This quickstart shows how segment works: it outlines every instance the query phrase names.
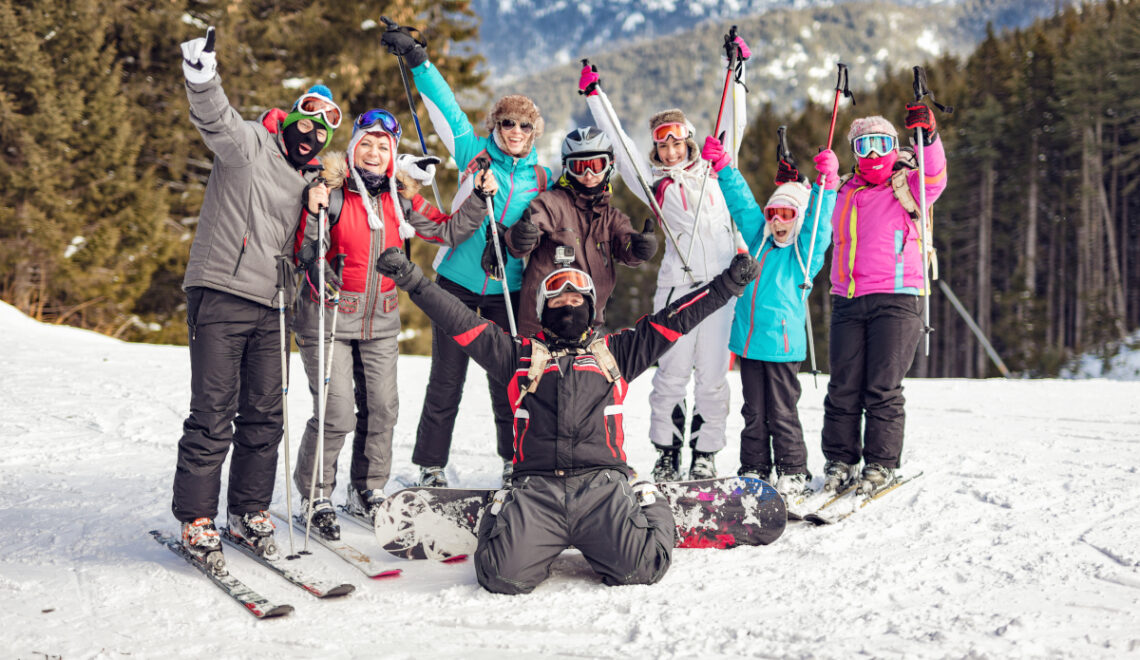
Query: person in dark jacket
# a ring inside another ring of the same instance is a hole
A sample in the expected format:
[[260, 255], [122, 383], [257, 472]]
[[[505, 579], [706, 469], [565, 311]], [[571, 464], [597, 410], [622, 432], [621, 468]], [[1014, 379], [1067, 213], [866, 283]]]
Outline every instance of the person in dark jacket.
[[610, 179], [613, 173], [614, 153], [609, 139], [596, 127], [580, 127], [570, 132], [562, 143], [563, 174], [557, 186], [538, 195], [514, 225], [505, 231], [505, 247], [514, 257], [527, 259], [523, 276], [518, 323], [519, 334], [524, 337], [540, 332], [541, 326], [532, 306], [524, 302], [534, 299], [540, 282], [551, 272], [562, 266], [571, 266], [587, 272], [595, 282], [595, 323], [604, 324], [604, 309], [616, 283], [616, 263], [635, 268], [654, 256], [658, 248], [652, 221], [647, 222], [643, 232], [633, 229], [629, 217], [611, 205]]
[[327, 87], [316, 85], [298, 99], [288, 114], [274, 108], [257, 121], [245, 121], [228, 101], [216, 72], [216, 55], [205, 37], [181, 44], [190, 118], [215, 156], [183, 284], [186, 294], [192, 379], [190, 409], [179, 444], [173, 488], [172, 514], [183, 524], [183, 540], [190, 552], [212, 563], [220, 559], [220, 545], [214, 521], [218, 511], [222, 467], [232, 443], [227, 498], [229, 530], [268, 556], [275, 556], [274, 527], [267, 513], [274, 487], [279, 442], [283, 434], [282, 378], [279, 325], [278, 256], [291, 253], [298, 222], [298, 203], [307, 184], [318, 176], [317, 153], [329, 143], [342, 115]]
[[430, 281], [395, 247], [380, 256], [376, 268], [409, 293], [412, 301], [506, 389], [514, 409], [513, 488], [498, 492], [480, 524], [475, 561], [477, 580], [488, 591], [509, 594], [529, 593], [548, 576], [551, 564], [566, 547], [576, 547], [606, 585], [651, 584], [661, 579], [669, 567], [676, 528], [668, 505], [651, 483], [640, 481], [625, 460], [622, 405], [631, 382], [687, 332], [743, 291], [759, 270], [753, 257], [742, 253], [709, 284], [640, 319], [633, 328], [598, 338], [593, 328], [594, 288], [588, 274], [570, 267], [552, 272], [541, 284], [534, 303], [543, 328], [538, 335], [518, 341]]

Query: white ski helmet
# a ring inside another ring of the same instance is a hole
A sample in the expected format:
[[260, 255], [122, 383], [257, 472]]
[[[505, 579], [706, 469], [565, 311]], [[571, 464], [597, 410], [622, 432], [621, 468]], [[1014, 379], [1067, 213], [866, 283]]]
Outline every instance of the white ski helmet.
[[596, 316], [596, 304], [594, 284], [589, 274], [579, 269], [567, 267], [553, 271], [545, 277], [539, 285], [536, 297], [536, 316], [541, 319], [547, 301], [569, 290], [579, 293], [585, 298], [590, 310], [588, 323], [593, 324]]

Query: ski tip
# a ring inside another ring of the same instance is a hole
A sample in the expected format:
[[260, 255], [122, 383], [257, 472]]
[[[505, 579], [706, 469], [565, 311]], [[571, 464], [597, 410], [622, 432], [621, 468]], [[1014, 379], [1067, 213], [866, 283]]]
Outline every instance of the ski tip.
[[468, 555], [464, 554], [460, 554], [442, 560], [442, 563], [452, 564], [455, 563], [462, 563], [468, 559]]
[[290, 605], [285, 604], [276, 606], [269, 610], [264, 612], [261, 612], [254, 610], [253, 605], [250, 604], [246, 606], [260, 619], [264, 619], [275, 618], [287, 615], [293, 612], [294, 608]]
[[402, 574], [402, 569], [393, 569], [389, 570], [386, 570], [374, 575], [370, 576], [371, 579], [376, 580], [386, 579], [398, 577]]

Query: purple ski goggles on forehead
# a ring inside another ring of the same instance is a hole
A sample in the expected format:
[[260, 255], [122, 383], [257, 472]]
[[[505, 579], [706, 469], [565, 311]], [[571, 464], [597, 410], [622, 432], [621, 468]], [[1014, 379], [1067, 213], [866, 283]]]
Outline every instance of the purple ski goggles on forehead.
[[357, 117], [354, 123], [354, 133], [358, 131], [366, 131], [378, 127], [392, 135], [398, 144], [402, 134], [401, 127], [396, 117], [386, 110], [382, 109], [374, 109], [366, 112]]

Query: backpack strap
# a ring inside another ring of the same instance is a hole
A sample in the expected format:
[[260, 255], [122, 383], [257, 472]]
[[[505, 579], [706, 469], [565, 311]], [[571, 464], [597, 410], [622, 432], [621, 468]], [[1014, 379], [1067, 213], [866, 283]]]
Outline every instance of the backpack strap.
[[532, 338], [530, 340], [531, 348], [530, 362], [526, 376], [527, 382], [526, 387], [521, 390], [519, 396], [515, 402], [516, 408], [520, 405], [523, 399], [527, 394], [532, 393], [536, 390], [540, 381], [551, 358], [551, 353], [547, 347], [541, 342]]
[[[671, 177], [664, 177], [654, 182], [653, 187], [654, 195], [658, 205], [660, 208], [664, 203], [664, 198], [667, 187], [674, 182]], [[684, 197], [682, 194], [682, 202], [685, 203]]]
[[521, 391], [515, 402], [515, 408], [519, 406], [526, 395], [535, 392], [548, 365], [550, 360], [567, 355], [590, 354], [596, 359], [602, 370], [603, 375], [609, 383], [613, 383], [622, 378], [621, 371], [617, 364], [616, 359], [608, 348], [604, 336], [592, 341], [586, 348], [564, 349], [552, 353], [545, 344], [531, 337], [531, 348], [530, 363], [526, 374], [527, 385]]
[[[908, 174], [916, 169], [907, 163], [893, 172], [890, 181], [893, 195], [910, 217], [920, 238], [924, 235], [919, 225], [921, 221], [920, 205], [914, 196], [907, 181]], [[931, 267], [931, 280], [938, 280], [938, 260], [933, 245], [922, 246]], [[933, 230], [933, 205], [929, 205], [927, 209], [927, 236], [931, 235]], [[925, 185], [924, 181], [919, 185]]]
[[594, 356], [602, 368], [603, 374], [610, 383], [616, 382], [622, 377], [620, 369], [617, 364], [616, 359], [608, 348], [605, 337], [600, 337], [591, 342], [587, 347], [587, 351]]
[[479, 171], [479, 159], [484, 158], [490, 160], [490, 155], [487, 149], [485, 148], [469, 160], [466, 166], [459, 176], [459, 183], [461, 184], [470, 176]]
[[548, 184], [548, 178], [546, 168], [540, 165], [535, 165], [534, 167], [537, 184], [538, 192], [541, 193], [547, 190]]
[[330, 229], [338, 223], [339, 215], [342, 210], [344, 202], [344, 191], [343, 186], [339, 186], [330, 191], [329, 196], [329, 204], [327, 212], [328, 225]]

